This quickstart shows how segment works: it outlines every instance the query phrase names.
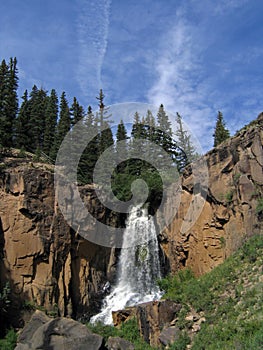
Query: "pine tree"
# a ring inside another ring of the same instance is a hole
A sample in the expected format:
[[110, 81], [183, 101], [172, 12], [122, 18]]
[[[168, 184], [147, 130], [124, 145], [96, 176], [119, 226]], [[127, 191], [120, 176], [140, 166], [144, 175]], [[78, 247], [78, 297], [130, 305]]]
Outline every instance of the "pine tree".
[[69, 110], [68, 102], [66, 98], [66, 93], [64, 92], [63, 91], [60, 100], [60, 109], [58, 125], [57, 130], [57, 136], [56, 134], [57, 139], [56, 140], [58, 145], [60, 145], [67, 133], [70, 131], [71, 123], [70, 108]]
[[139, 113], [136, 111], [134, 115], [134, 117], [132, 129], [131, 133], [132, 139], [142, 139], [145, 134], [144, 129], [143, 120], [141, 120]]
[[47, 92], [41, 88], [42, 89], [38, 89], [36, 85], [34, 85], [30, 94], [29, 104], [30, 112], [30, 126], [31, 140], [30, 151], [33, 152], [39, 151], [43, 149], [44, 136], [45, 124], [46, 106], [47, 102]]
[[31, 136], [30, 114], [30, 104], [28, 98], [28, 92], [26, 89], [22, 97], [22, 103], [19, 110], [18, 116], [16, 120], [15, 142], [15, 146], [20, 149], [25, 149], [23, 150], [29, 151], [31, 148], [32, 138], [31, 140], [32, 134]]
[[52, 89], [50, 95], [47, 99], [47, 102], [45, 114], [45, 126], [44, 135], [43, 150], [45, 154], [46, 154], [53, 159], [56, 157], [53, 153], [53, 148], [54, 146], [56, 129], [58, 116], [58, 98], [55, 89]]
[[0, 68], [0, 144], [5, 147], [9, 147], [13, 146], [14, 141], [14, 137], [15, 121], [17, 115], [18, 109], [18, 104], [17, 91], [18, 85], [17, 66], [17, 62], [16, 58], [11, 58], [8, 66], [5, 60], [2, 61]]
[[15, 121], [17, 116], [18, 110], [18, 98], [17, 94], [18, 84], [17, 60], [15, 56], [15, 58], [10, 58], [9, 66], [8, 83], [8, 93], [7, 100], [8, 104], [7, 113], [7, 128], [6, 132], [10, 137], [8, 146], [12, 146], [13, 144], [14, 139]]
[[[121, 120], [117, 127], [116, 140], [117, 141], [116, 146], [116, 163], [118, 164], [121, 160], [126, 159], [127, 159], [128, 155], [128, 146], [127, 142], [128, 140], [127, 131], [123, 122], [123, 120]], [[118, 165], [119, 171], [123, 171], [125, 167], [126, 161], [124, 161], [124, 162]]]
[[152, 142], [156, 141], [156, 130], [155, 119], [151, 111], [149, 110], [147, 110], [147, 113], [145, 118], [146, 136], [147, 139]]
[[72, 124], [73, 126], [77, 123], [84, 118], [84, 110], [82, 106], [78, 102], [76, 97], [74, 97], [73, 102], [70, 109]]
[[0, 68], [0, 146], [4, 146], [4, 147], [8, 146], [10, 135], [7, 134], [7, 126], [8, 122], [7, 119], [6, 110], [8, 94], [8, 73], [9, 69], [7, 64], [5, 60], [2, 60]]
[[108, 114], [108, 109], [105, 105], [104, 100], [105, 96], [102, 90], [100, 88], [100, 92], [98, 97], [95, 98], [99, 101], [98, 107], [99, 105], [99, 111], [97, 117], [99, 124], [100, 144], [99, 150], [101, 155], [106, 149], [114, 144], [113, 136], [112, 132], [110, 128], [110, 125], [112, 121], [110, 119], [111, 115]]
[[223, 115], [219, 110], [218, 112], [217, 119], [214, 134], [213, 133], [214, 141], [214, 147], [218, 146], [221, 143], [230, 137], [230, 134], [228, 129], [226, 128], [224, 120]]
[[157, 143], [162, 147], [164, 151], [172, 155], [173, 150], [173, 146], [172, 133], [171, 123], [169, 120], [169, 118], [164, 109], [164, 106], [161, 104], [158, 111], [157, 116], [157, 120], [158, 122], [157, 127], [159, 127], [157, 131], [156, 140], [157, 138]]
[[183, 128], [183, 125], [182, 118], [178, 112], [177, 115], [177, 119], [176, 117], [177, 125], [178, 125], [176, 133], [175, 133], [177, 137], [177, 153], [176, 158], [177, 166], [179, 173], [182, 173], [186, 166], [192, 162], [196, 157], [196, 152], [195, 148], [192, 143], [191, 139], [191, 135], [189, 135], [188, 131]]
[[100, 139], [98, 136], [98, 124], [97, 120], [94, 116], [91, 106], [89, 106], [88, 109], [87, 114], [85, 118], [84, 125], [84, 129], [85, 127], [88, 135], [94, 136], [90, 141], [82, 154], [79, 162], [78, 175], [78, 180], [82, 183], [93, 183], [93, 172], [94, 168], [99, 156], [99, 143]]

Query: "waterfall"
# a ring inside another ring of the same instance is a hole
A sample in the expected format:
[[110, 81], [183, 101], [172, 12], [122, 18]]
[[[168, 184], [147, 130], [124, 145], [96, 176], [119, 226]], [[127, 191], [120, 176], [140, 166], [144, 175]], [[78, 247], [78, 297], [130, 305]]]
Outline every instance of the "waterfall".
[[91, 323], [95, 323], [99, 321], [105, 324], [112, 324], [112, 311], [116, 311], [132, 305], [158, 299], [162, 296], [156, 280], [161, 277], [159, 260], [158, 243], [155, 225], [152, 217], [148, 215], [147, 210], [138, 205], [133, 207], [129, 215], [123, 239], [123, 243], [124, 247], [121, 251], [117, 272], [117, 283], [110, 294], [104, 299], [101, 312], [90, 319]]

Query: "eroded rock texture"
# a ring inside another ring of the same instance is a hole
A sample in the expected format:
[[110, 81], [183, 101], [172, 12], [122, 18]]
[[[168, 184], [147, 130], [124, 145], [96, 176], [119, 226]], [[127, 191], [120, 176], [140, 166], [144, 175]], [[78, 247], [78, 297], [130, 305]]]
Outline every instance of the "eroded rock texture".
[[60, 349], [75, 350], [85, 350], [83, 349], [101, 350], [105, 348], [103, 345], [103, 339], [100, 335], [94, 334], [88, 330], [88, 328], [84, 325], [71, 319], [62, 317], [54, 318], [50, 318], [40, 311], [36, 311], [27, 325], [19, 336], [17, 345], [15, 349], [16, 350], [45, 349], [62, 350]]
[[[263, 215], [258, 209], [258, 204], [263, 195], [263, 115], [262, 113], [254, 123], [241, 131], [234, 137], [228, 140], [218, 147], [210, 151], [204, 158], [207, 163], [209, 176], [208, 189], [202, 188], [204, 184], [200, 180], [198, 195], [193, 195], [194, 176], [189, 166], [182, 178], [180, 203], [177, 208], [176, 203], [177, 194], [171, 192], [167, 200], [166, 210], [177, 212], [173, 222], [160, 234], [160, 240], [166, 263], [166, 271], [174, 272], [185, 266], [190, 267], [196, 275], [200, 275], [212, 269], [221, 262], [241, 245], [245, 238], [253, 234], [262, 233], [263, 227]], [[197, 220], [194, 209], [203, 204], [203, 209]]]
[[[98, 311], [103, 294], [103, 288], [106, 282], [113, 279], [116, 261], [114, 249], [99, 246], [88, 241], [77, 234], [68, 226], [58, 208], [55, 196], [52, 171], [39, 164], [26, 163], [10, 164], [5, 159], [6, 169], [2, 170], [0, 185], [0, 250], [1, 286], [4, 286], [6, 281], [10, 281], [12, 292], [12, 308], [10, 317], [17, 327], [21, 325], [18, 310], [24, 305], [26, 309], [30, 308], [34, 305], [41, 306], [49, 312], [63, 316], [83, 317]], [[93, 214], [98, 217], [113, 222], [119, 219], [113, 214], [105, 215], [105, 208], [99, 205], [94, 192], [94, 188], [88, 186], [81, 189], [85, 195], [85, 202], [94, 203]], [[88, 228], [95, 231], [96, 227]]]

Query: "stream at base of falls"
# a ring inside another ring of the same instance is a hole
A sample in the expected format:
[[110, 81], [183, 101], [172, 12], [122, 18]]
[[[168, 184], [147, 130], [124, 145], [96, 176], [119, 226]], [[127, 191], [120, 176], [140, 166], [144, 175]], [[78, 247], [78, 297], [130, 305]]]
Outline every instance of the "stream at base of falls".
[[148, 214], [147, 209], [142, 209], [139, 205], [132, 208], [127, 221], [123, 239], [123, 246], [128, 247], [121, 250], [117, 271], [117, 281], [116, 285], [108, 296], [103, 301], [101, 312], [91, 318], [90, 322], [93, 323], [101, 322], [108, 325], [112, 324], [112, 311], [122, 310], [126, 307], [149, 301], [160, 299], [162, 294], [157, 284], [157, 280], [161, 277], [159, 258], [159, 253], [156, 229], [153, 218]]

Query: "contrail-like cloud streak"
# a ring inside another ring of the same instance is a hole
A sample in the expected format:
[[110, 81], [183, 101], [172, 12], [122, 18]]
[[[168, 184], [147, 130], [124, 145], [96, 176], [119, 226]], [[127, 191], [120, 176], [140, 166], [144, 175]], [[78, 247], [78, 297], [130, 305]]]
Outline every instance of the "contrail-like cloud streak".
[[107, 49], [108, 39], [108, 35], [110, 20], [110, 14], [111, 0], [99, 0], [95, 1], [89, 0], [80, 0], [78, 6], [79, 6], [78, 13], [79, 13], [77, 26], [78, 30], [78, 40], [79, 48], [77, 72], [77, 80], [84, 96], [88, 98], [95, 95], [102, 86], [101, 76], [101, 72], [105, 54]]

